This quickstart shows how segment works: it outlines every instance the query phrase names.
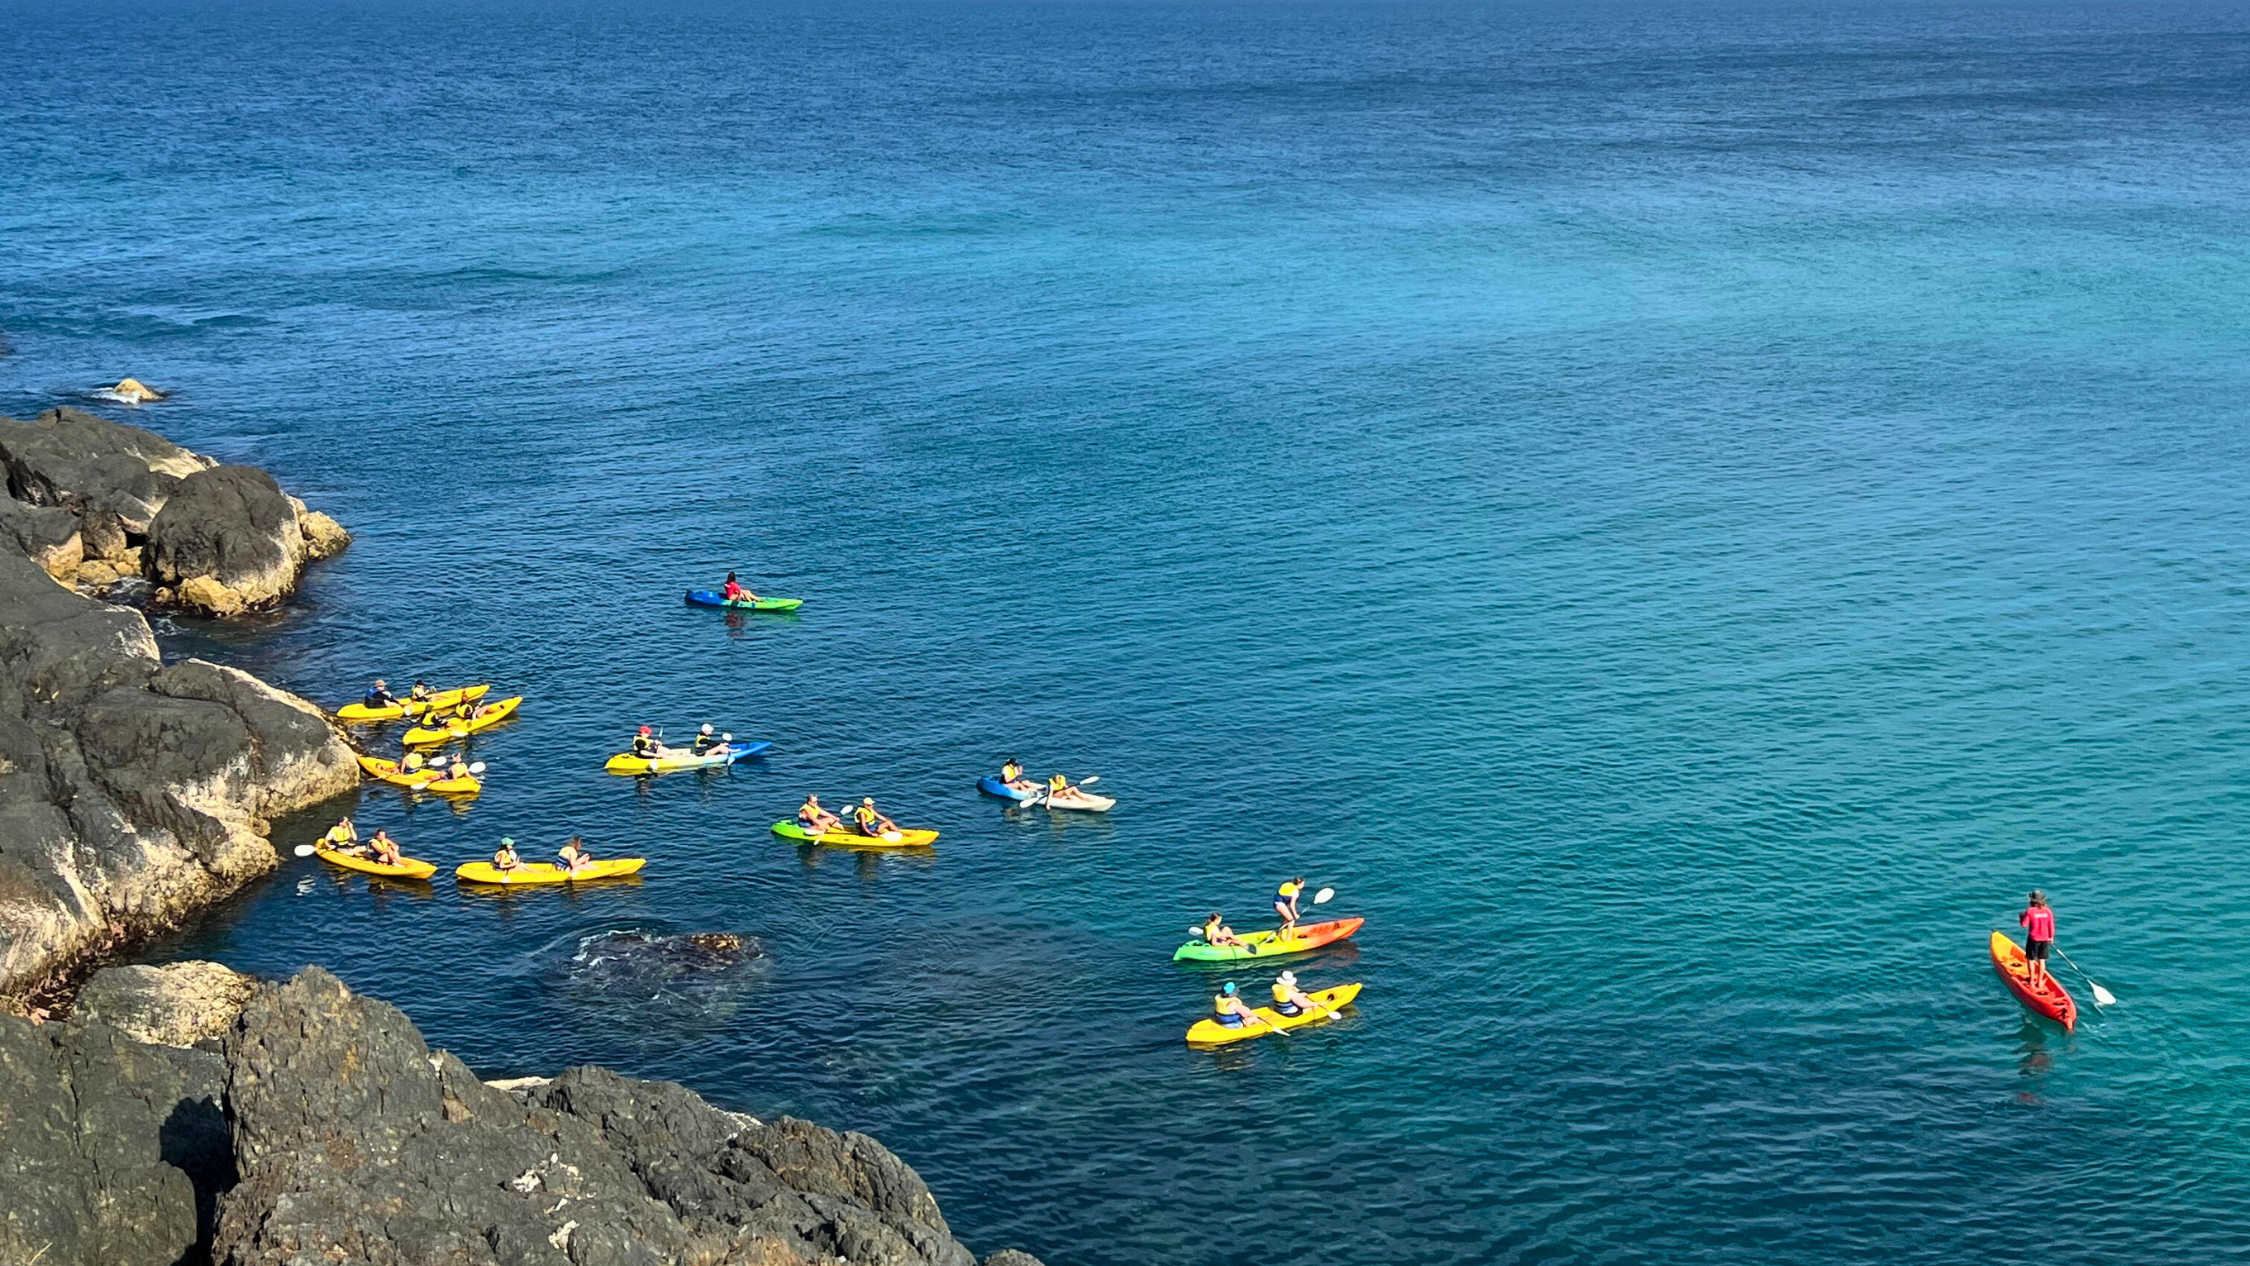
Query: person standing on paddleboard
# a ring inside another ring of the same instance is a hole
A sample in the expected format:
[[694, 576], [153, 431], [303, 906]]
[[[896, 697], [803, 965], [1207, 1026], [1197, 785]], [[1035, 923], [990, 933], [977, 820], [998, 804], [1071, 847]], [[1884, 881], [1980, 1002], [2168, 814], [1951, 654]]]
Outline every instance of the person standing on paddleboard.
[[2046, 989], [2049, 974], [2046, 965], [2055, 934], [2055, 918], [2043, 890], [2034, 890], [2028, 894], [2028, 908], [2019, 915], [2019, 924], [2025, 929], [2027, 939], [2026, 950], [2027, 966], [2030, 983], [2036, 988]]

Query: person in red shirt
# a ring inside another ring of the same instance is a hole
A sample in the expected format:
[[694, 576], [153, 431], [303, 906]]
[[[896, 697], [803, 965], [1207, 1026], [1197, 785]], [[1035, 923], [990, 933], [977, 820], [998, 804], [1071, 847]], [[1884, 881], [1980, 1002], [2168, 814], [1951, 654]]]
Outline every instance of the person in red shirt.
[[746, 601], [755, 602], [759, 600], [757, 596], [740, 584], [735, 573], [731, 571], [727, 574], [723, 590], [723, 597], [730, 602]]
[[2055, 917], [2042, 890], [2033, 890], [2028, 897], [2028, 908], [2019, 915], [2019, 923], [2027, 932], [2026, 952], [2028, 976], [2033, 987], [2044, 989], [2048, 978], [2046, 963], [2055, 934]]

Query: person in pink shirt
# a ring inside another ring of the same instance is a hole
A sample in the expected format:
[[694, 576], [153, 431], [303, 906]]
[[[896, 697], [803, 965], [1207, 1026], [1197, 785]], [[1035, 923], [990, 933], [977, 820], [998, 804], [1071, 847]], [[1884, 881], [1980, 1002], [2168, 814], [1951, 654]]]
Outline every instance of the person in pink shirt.
[[2026, 931], [2027, 940], [2026, 949], [2027, 966], [2030, 983], [2036, 988], [2045, 989], [2048, 978], [2046, 964], [2055, 934], [2055, 918], [2043, 890], [2033, 890], [2028, 897], [2028, 908], [2019, 915], [2019, 923]]

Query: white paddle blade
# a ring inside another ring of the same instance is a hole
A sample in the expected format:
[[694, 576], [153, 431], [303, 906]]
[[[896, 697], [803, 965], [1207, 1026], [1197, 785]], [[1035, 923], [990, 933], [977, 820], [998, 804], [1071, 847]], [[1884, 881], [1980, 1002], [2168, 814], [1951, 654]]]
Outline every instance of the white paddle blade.
[[1088, 786], [1101, 780], [1099, 774], [1085, 778], [1075, 785], [1081, 787]]
[[1199, 925], [1193, 926], [1187, 929], [1190, 935], [1200, 937], [1203, 932], [1203, 928]]
[[301, 858], [313, 856], [317, 850], [313, 845], [306, 844], [296, 846], [293, 850], [294, 855]]
[[1330, 887], [1319, 890], [1314, 897], [1314, 904], [1325, 904], [1335, 896], [1335, 890]]
[[2104, 1007], [2115, 1004], [2117, 1000], [2114, 994], [2098, 984], [2093, 984], [2092, 989], [2097, 1006]]
[[473, 775], [480, 775], [485, 771], [486, 767], [485, 763], [480, 761], [472, 764], [468, 766], [468, 771]]

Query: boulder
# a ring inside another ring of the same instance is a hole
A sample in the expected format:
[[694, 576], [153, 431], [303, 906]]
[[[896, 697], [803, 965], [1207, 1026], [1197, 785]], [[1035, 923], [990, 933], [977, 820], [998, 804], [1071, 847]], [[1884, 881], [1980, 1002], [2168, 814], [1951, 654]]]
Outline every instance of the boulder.
[[118, 423], [75, 409], [63, 408], [42, 413], [31, 423], [0, 417], [0, 465], [6, 468], [8, 490], [15, 499], [42, 506], [62, 506], [76, 513], [98, 504], [117, 516], [124, 532], [144, 534], [180, 479], [216, 464], [143, 429]]
[[10, 499], [0, 499], [0, 541], [11, 542], [53, 579], [66, 585], [74, 582], [84, 554], [79, 521], [70, 510], [57, 506], [37, 506]]
[[123, 379], [114, 387], [110, 389], [110, 394], [125, 403], [136, 404], [159, 401], [165, 398], [165, 393], [153, 389], [133, 378], [128, 377]]
[[108, 967], [97, 972], [80, 991], [73, 1017], [81, 1021], [105, 1023], [136, 1041], [187, 1048], [220, 1038], [230, 1030], [254, 991], [255, 979], [209, 961], [184, 961], [159, 967], [141, 965]]
[[218, 1193], [233, 1182], [229, 1132], [221, 1106], [225, 1067], [214, 1054], [140, 1044], [101, 1024], [36, 1027], [23, 1019], [0, 1015], [0, 1190], [6, 1193], [4, 1217], [0, 1217], [0, 1262], [164, 1266], [190, 1260], [212, 1233]]
[[306, 556], [305, 536], [292, 501], [266, 472], [248, 466], [219, 466], [184, 478], [151, 524], [144, 553], [149, 579], [170, 591], [167, 599], [205, 614], [223, 616], [275, 604], [292, 592]]

